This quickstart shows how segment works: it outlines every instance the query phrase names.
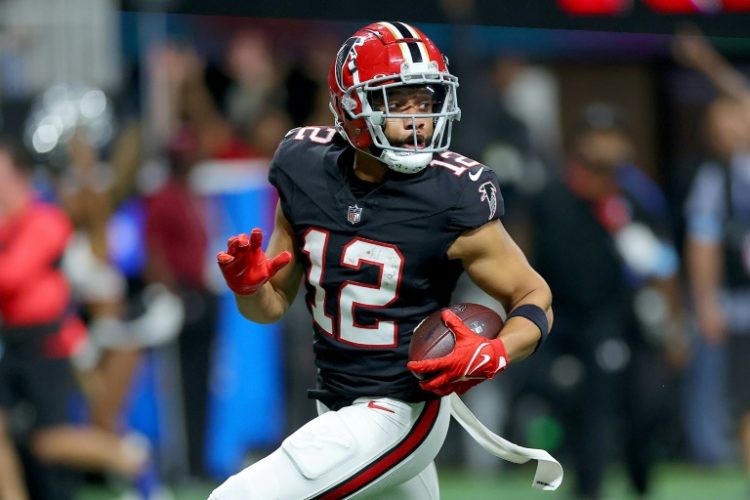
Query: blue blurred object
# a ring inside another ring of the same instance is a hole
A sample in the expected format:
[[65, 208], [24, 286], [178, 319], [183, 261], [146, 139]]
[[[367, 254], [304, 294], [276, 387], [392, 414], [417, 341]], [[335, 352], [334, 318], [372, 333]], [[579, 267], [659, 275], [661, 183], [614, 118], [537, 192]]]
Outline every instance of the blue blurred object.
[[109, 220], [107, 230], [107, 239], [110, 244], [108, 249], [110, 261], [116, 267], [128, 278], [139, 276], [143, 270], [146, 259], [146, 254], [144, 230], [145, 214], [144, 201], [139, 198], [133, 198], [121, 204]]
[[665, 225], [668, 221], [669, 215], [669, 205], [666, 197], [657, 184], [639, 168], [631, 164], [625, 164], [615, 172], [618, 185], [626, 192], [639, 201], [647, 212]]
[[[241, 469], [247, 456], [253, 449], [266, 450], [279, 444], [284, 429], [285, 411], [283, 396], [281, 337], [281, 326], [277, 324], [263, 325], [250, 322], [240, 315], [232, 293], [226, 287], [220, 303], [220, 317], [211, 376], [206, 466], [209, 473], [223, 479]], [[271, 234], [276, 197], [275, 192], [266, 181], [264, 170], [247, 170], [247, 178], [231, 186], [231, 190], [214, 193], [210, 201], [217, 208], [215, 216], [219, 218], [213, 226], [222, 228], [221, 234], [214, 235], [220, 249], [229, 236], [243, 232], [247, 233], [254, 227], [261, 227], [266, 235]]]
[[164, 405], [171, 401], [169, 395], [163, 393], [166, 388], [162, 382], [165, 371], [169, 369], [163, 358], [157, 350], [146, 349], [143, 353], [140, 364], [135, 373], [131, 386], [130, 398], [127, 403], [126, 409], [127, 432], [134, 433], [139, 437], [146, 440], [150, 449], [150, 457], [148, 462], [132, 483], [141, 500], [156, 500], [164, 488], [158, 466], [160, 454], [167, 452], [170, 441], [175, 438], [168, 433], [173, 432], [174, 426], [168, 424], [166, 416], [170, 410]]
[[142, 500], [156, 500], [162, 490], [162, 486], [156, 465], [151, 459], [146, 466], [136, 478], [135, 483], [135, 489]]
[[731, 420], [728, 408], [727, 354], [725, 345], [718, 345], [707, 342], [697, 331], [697, 325], [692, 325], [694, 335], [691, 361], [685, 372], [683, 406], [684, 425], [690, 459], [704, 465], [717, 465], [729, 463], [732, 451], [730, 444], [730, 424]]
[[166, 411], [162, 404], [165, 399], [161, 393], [163, 389], [158, 382], [161, 372], [166, 369], [157, 352], [149, 349], [144, 351], [138, 368], [133, 377], [129, 399], [126, 404], [127, 420], [127, 429], [137, 432], [145, 436], [154, 448], [158, 449], [164, 438], [164, 434], [170, 429], [162, 429], [160, 424], [164, 419], [160, 416]]

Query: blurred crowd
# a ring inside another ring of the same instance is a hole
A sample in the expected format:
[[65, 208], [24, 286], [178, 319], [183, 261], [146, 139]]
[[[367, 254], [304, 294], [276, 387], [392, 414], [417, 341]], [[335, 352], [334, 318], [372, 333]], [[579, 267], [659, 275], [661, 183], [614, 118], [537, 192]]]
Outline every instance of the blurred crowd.
[[[484, 424], [523, 443], [546, 448], [564, 461], [578, 498], [601, 498], [605, 471], [614, 463], [623, 463], [635, 493], [647, 498], [656, 462], [687, 461], [705, 466], [744, 464], [750, 496], [750, 338], [750, 197], [750, 81], [692, 27], [675, 35], [663, 49], [660, 71], [644, 64], [537, 61], [487, 45], [468, 2], [444, 1], [441, 6], [456, 23], [436, 30], [459, 82], [460, 121], [451, 146], [493, 169], [503, 184], [508, 229], [553, 290], [556, 321], [550, 340], [535, 357], [465, 395]], [[150, 498], [168, 498], [168, 484], [196, 479], [215, 482], [205, 464], [211, 378], [222, 312], [213, 259], [219, 240], [210, 198], [194, 174], [220, 164], [263, 171], [287, 130], [304, 125], [331, 125], [326, 76], [346, 27], [339, 30], [305, 29], [299, 45], [289, 45], [286, 35], [299, 30], [300, 24], [277, 22], [275, 34], [243, 21], [213, 19], [196, 31], [206, 37], [221, 32], [222, 46], [184, 37], [161, 37], [132, 63], [130, 85], [113, 94], [67, 90], [64, 98], [81, 104], [78, 118], [59, 127], [52, 143], [44, 120], [29, 112], [15, 123], [4, 119], [0, 150], [0, 499], [73, 499], [83, 483], [103, 483]], [[285, 426], [293, 430], [315, 413], [305, 394], [315, 378], [303, 301], [297, 300], [283, 323]], [[166, 385], [167, 426], [181, 436], [183, 461], [164, 455], [126, 417], [139, 370], [155, 358]], [[492, 473], [501, 465], [457, 433], [452, 433], [438, 462]], [[702, 91], [656, 106], [652, 87], [670, 92], [670, 70], [690, 75]], [[96, 98], [114, 111], [106, 124], [87, 119], [83, 103]], [[488, 302], [480, 292], [463, 282], [453, 299], [460, 302]], [[687, 126], [677, 122], [677, 107], [690, 109]], [[97, 133], [105, 125], [114, 131], [104, 142]], [[670, 125], [683, 134], [661, 130]]]

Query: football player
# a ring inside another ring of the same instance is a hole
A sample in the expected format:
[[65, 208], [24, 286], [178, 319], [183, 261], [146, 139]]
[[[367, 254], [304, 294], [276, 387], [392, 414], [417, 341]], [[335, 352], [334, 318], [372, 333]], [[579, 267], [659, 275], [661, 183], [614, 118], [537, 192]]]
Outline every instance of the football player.
[[[450, 416], [449, 393], [461, 393], [504, 370], [508, 363], [531, 355], [547, 334], [552, 320], [550, 291], [497, 219], [503, 214], [503, 201], [494, 172], [477, 162], [448, 150], [453, 123], [461, 117], [456, 95], [458, 82], [438, 48], [419, 29], [401, 22], [377, 22], [360, 29], [341, 46], [329, 72], [330, 104], [336, 127], [302, 127], [289, 132], [274, 156], [269, 178], [279, 194], [274, 230], [264, 253], [261, 229], [229, 238], [227, 251], [218, 253], [218, 263], [243, 315], [258, 323], [274, 323], [285, 313], [304, 279], [307, 305], [313, 320], [313, 345], [318, 373], [318, 388], [310, 392], [317, 401], [319, 416], [288, 437], [276, 451], [227, 480], [211, 494], [211, 500], [332, 498], [391, 494], [396, 498], [439, 499], [438, 482], [433, 461], [445, 438]], [[477, 335], [448, 310], [442, 312], [443, 321], [457, 334], [454, 352], [443, 358], [407, 363], [411, 332], [424, 317], [447, 306], [458, 276], [465, 271], [485, 291], [503, 303], [509, 313], [505, 326], [493, 341]], [[435, 376], [419, 382], [412, 372], [437, 372]]]

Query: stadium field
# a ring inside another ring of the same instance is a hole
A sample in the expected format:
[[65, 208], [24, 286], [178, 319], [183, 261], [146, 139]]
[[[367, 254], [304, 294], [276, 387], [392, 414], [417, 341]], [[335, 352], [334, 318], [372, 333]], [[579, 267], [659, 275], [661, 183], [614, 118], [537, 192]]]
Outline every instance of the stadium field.
[[[518, 466], [510, 465], [496, 475], [472, 475], [461, 469], [440, 468], [441, 500], [487, 500], [491, 499], [524, 500], [549, 499], [573, 499], [571, 477], [567, 480], [559, 490], [554, 492], [543, 492], [530, 487], [535, 466], [531, 465]], [[647, 496], [648, 500], [747, 500], [750, 496], [750, 486], [737, 468], [718, 468], [707, 469], [681, 464], [660, 465], [655, 471], [653, 491]], [[621, 471], [614, 469], [607, 476], [604, 500], [633, 500], [637, 498], [630, 490], [624, 475]], [[205, 500], [213, 487], [209, 484], [174, 489], [174, 500]], [[90, 488], [82, 492], [76, 500], [124, 500], [130, 498], [109, 490]]]

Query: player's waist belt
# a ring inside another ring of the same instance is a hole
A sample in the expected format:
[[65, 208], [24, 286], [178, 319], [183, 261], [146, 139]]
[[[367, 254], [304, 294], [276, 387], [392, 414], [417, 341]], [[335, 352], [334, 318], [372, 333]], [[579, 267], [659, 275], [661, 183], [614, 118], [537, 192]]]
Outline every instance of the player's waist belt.
[[452, 415], [456, 420], [480, 446], [493, 455], [508, 461], [519, 464], [525, 463], [532, 459], [537, 460], [537, 468], [532, 486], [537, 489], [548, 490], [556, 490], [563, 481], [563, 469], [559, 462], [546, 451], [541, 449], [527, 448], [517, 445], [495, 434], [484, 426], [457, 395], [453, 393], [449, 397]]

